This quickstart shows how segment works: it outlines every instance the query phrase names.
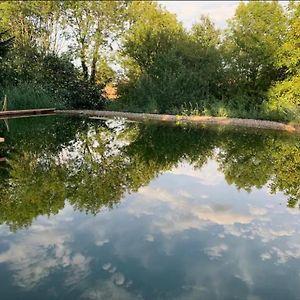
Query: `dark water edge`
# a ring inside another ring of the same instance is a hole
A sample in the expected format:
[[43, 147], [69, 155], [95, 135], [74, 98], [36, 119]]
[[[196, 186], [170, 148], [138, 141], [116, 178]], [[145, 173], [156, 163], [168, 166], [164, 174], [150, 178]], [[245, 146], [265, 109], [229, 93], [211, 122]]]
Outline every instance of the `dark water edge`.
[[7, 162], [0, 162], [0, 280], [1, 299], [298, 299], [300, 275], [300, 253], [299, 222], [300, 142], [299, 137], [286, 133], [248, 129], [156, 124], [127, 123], [122, 120], [92, 120], [73, 117], [53, 116], [47, 117], [9, 120], [8, 125], [0, 122], [0, 135], [7, 139], [0, 147], [0, 157], [7, 157]]

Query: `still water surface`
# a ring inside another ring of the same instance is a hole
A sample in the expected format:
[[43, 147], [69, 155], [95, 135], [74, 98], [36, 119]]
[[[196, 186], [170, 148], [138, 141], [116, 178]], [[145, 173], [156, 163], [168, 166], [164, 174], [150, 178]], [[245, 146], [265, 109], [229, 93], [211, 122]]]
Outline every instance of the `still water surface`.
[[169, 125], [128, 123], [121, 120], [93, 120], [56, 116], [50, 117], [9, 120], [8, 124], [0, 123], [0, 136], [5, 136], [6, 142], [0, 145], [0, 156], [8, 160], [0, 163], [0, 300], [69, 299], [206, 299], [300, 299], [300, 214], [298, 202], [300, 198], [300, 136], [265, 131], [194, 127]]

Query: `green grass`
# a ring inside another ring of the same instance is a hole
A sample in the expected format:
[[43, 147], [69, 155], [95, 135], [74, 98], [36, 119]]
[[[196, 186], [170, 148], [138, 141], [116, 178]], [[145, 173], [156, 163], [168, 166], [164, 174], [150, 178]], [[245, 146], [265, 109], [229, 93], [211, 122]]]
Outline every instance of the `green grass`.
[[52, 93], [40, 86], [32, 84], [23, 84], [25, 83], [14, 86], [6, 87], [0, 89], [0, 101], [1, 105], [0, 110], [2, 107], [5, 94], [7, 98], [7, 110], [19, 110], [23, 109], [46, 108], [63, 108], [63, 103], [56, 101], [54, 96]]
[[[203, 100], [198, 103], [194, 104], [190, 102], [184, 103], [178, 108], [171, 108], [164, 113], [189, 116], [190, 115], [224, 117], [234, 118], [266, 120], [277, 121], [288, 123], [289, 122], [300, 123], [300, 116], [299, 112], [295, 110], [288, 113], [278, 110], [270, 110], [266, 103], [256, 107], [252, 106], [248, 107], [244, 106], [242, 101], [230, 103], [225, 103], [217, 100], [208, 102]], [[135, 106], [130, 103], [122, 103], [122, 101], [116, 101], [108, 103], [106, 110], [118, 111], [137, 112], [152, 113], [154, 112], [146, 107], [140, 108], [142, 107]]]

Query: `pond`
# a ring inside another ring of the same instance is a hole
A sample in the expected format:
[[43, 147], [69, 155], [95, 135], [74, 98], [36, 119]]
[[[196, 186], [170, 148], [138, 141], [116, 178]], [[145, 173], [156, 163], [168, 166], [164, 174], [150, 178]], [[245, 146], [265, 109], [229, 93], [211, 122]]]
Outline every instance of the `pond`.
[[300, 198], [300, 136], [270, 131], [197, 126], [135, 123], [122, 120], [105, 120], [58, 116], [0, 120], [0, 135], [7, 139], [0, 146], [0, 172], [0, 287], [2, 300], [19, 299], [173, 299], [298, 299], [300, 294], [300, 212], [298, 202]]

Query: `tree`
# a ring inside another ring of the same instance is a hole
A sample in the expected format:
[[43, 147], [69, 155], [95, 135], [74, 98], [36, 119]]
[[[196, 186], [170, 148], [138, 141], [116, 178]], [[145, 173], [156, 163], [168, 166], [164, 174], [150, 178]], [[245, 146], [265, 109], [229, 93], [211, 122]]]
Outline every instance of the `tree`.
[[269, 91], [269, 101], [267, 104], [269, 110], [274, 113], [281, 114], [281, 118], [300, 120], [300, 42], [300, 2], [290, 2], [288, 9], [288, 21], [289, 25], [286, 40], [278, 50], [277, 53], [277, 59], [276, 64], [279, 69], [283, 70], [283, 80], [277, 82]]
[[247, 3], [241, 2], [236, 10], [234, 17], [229, 21], [228, 28], [226, 32], [225, 46], [224, 51], [226, 51], [225, 60], [226, 58], [226, 68], [230, 68], [231, 72], [227, 82], [234, 87], [232, 94], [239, 92], [250, 95], [253, 101], [250, 105], [258, 105], [262, 103], [266, 92], [273, 82], [277, 79], [279, 75], [275, 64], [276, 60], [277, 51], [284, 42], [287, 25], [285, 15], [282, 6], [276, 1], [251, 1]]
[[80, 59], [83, 75], [85, 80], [89, 80], [94, 83], [99, 70], [98, 65], [101, 56], [104, 56], [107, 49], [111, 49], [113, 43], [118, 36], [123, 26], [126, 8], [127, 4], [126, 1], [63, 1], [64, 12], [63, 16], [64, 22], [65, 35], [71, 44], [70, 47], [72, 52], [76, 54]]
[[[143, 111], [162, 112], [179, 112], [182, 105], [189, 103], [194, 106], [203, 106], [203, 99], [208, 102], [220, 93], [221, 71], [221, 56], [219, 51], [220, 39], [220, 33], [208, 17], [202, 17], [199, 23], [195, 24], [190, 32], [186, 32], [175, 16], [166, 11], [153, 2], [133, 2], [128, 11], [133, 15], [129, 28], [124, 36], [123, 55], [130, 58], [126, 62], [127, 76], [129, 83], [121, 93], [124, 99]], [[139, 13], [143, 9], [144, 14]]]
[[122, 54], [131, 57], [142, 70], [147, 72], [156, 61], [157, 56], [168, 51], [172, 47], [176, 40], [179, 40], [182, 36], [184, 32], [182, 25], [177, 22], [176, 16], [159, 7], [155, 2], [151, 1], [146, 2], [140, 1], [132, 2], [129, 8], [129, 28], [122, 39], [124, 44]]
[[61, 12], [61, 6], [60, 1], [12, 1], [10, 2], [0, 1], [1, 22], [0, 23], [1, 27], [7, 30], [9, 29], [15, 38], [16, 47], [38, 47], [42, 53], [57, 53], [59, 49], [58, 43], [60, 26], [59, 27]]

